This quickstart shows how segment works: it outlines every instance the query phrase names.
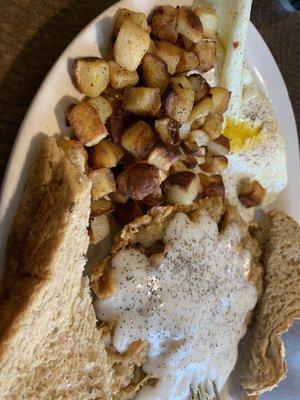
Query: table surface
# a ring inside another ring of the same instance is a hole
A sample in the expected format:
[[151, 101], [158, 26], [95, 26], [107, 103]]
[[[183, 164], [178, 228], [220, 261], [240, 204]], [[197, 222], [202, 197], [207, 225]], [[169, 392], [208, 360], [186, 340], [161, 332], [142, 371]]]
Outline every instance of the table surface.
[[[42, 80], [57, 58], [72, 39], [87, 23], [116, 1], [109, 0], [91, 0], [87, 1], [73, 0], [0, 0], [0, 132], [1, 136], [0, 145], [0, 185], [2, 180], [5, 169], [12, 146], [22, 120], [29, 105]], [[279, 9], [277, 0], [254, 0], [251, 19], [262, 35], [274, 56], [278, 64], [287, 85], [294, 109], [298, 130], [300, 129], [300, 12], [288, 13]], [[300, 398], [299, 380], [291, 398], [287, 389], [297, 381], [290, 376], [272, 395], [262, 396], [267, 399], [292, 400]], [[300, 325], [298, 322], [290, 333], [299, 340]]]

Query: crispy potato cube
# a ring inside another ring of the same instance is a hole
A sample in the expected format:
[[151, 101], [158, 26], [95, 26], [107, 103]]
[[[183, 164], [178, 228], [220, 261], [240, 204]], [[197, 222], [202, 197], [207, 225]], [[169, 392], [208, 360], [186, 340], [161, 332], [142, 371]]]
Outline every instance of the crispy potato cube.
[[201, 130], [194, 130], [190, 131], [187, 137], [187, 140], [190, 142], [195, 142], [199, 147], [206, 146], [209, 144], [209, 136], [205, 131]]
[[189, 123], [193, 123], [195, 120], [200, 119], [207, 116], [213, 108], [212, 96], [210, 95], [206, 95], [205, 97], [201, 99], [198, 103], [196, 103], [189, 115], [188, 120]]
[[197, 158], [200, 157], [202, 158], [205, 157], [206, 153], [207, 150], [205, 146], [199, 146], [194, 142], [193, 142], [186, 141], [182, 142], [181, 146], [184, 151], [184, 152]]
[[191, 84], [193, 91], [194, 89], [195, 95], [195, 102], [199, 102], [203, 97], [209, 93], [210, 87], [206, 80], [200, 75], [192, 75], [187, 78]]
[[197, 68], [199, 64], [199, 60], [197, 56], [194, 52], [183, 51], [180, 59], [176, 69], [176, 73], [181, 73], [190, 71]]
[[166, 41], [171, 43], [176, 44], [178, 35], [177, 26], [177, 18], [178, 12], [177, 8], [172, 6], [166, 5], [165, 6], [161, 6], [155, 9], [152, 16], [151, 23], [152, 30], [152, 34], [155, 38]]
[[163, 196], [162, 191], [160, 187], [158, 190], [158, 191], [150, 195], [145, 197], [142, 201], [142, 204], [148, 209], [149, 209], [156, 206], [162, 205], [165, 201], [164, 194]]
[[91, 179], [92, 185], [92, 189], [91, 194], [92, 200], [97, 200], [116, 190], [116, 185], [114, 179], [113, 173], [109, 169], [105, 168], [100, 168], [102, 169], [92, 170], [88, 173], [88, 177]]
[[130, 199], [125, 203], [123, 204], [118, 204], [113, 214], [116, 221], [120, 227], [123, 227], [133, 221], [137, 218], [142, 216], [143, 214], [141, 207], [138, 204], [136, 200]]
[[211, 40], [201, 40], [201, 41], [197, 43], [192, 46], [191, 51], [195, 52], [197, 55], [199, 60], [199, 64], [198, 69], [202, 72], [206, 72], [210, 70], [215, 66], [216, 62], [216, 42]]
[[198, 194], [199, 190], [199, 180], [196, 174], [190, 171], [183, 171], [171, 175], [167, 178], [163, 184], [163, 190], [165, 194], [168, 204], [190, 204], [194, 201]]
[[180, 157], [180, 152], [175, 147], [167, 146], [161, 144], [157, 144], [154, 148], [149, 155], [147, 162], [157, 167], [162, 170], [167, 172], [170, 168], [173, 163]]
[[244, 207], [249, 208], [260, 205], [263, 203], [266, 193], [266, 189], [265, 189], [261, 186], [259, 182], [255, 181], [251, 181], [243, 184], [240, 191], [239, 192], [238, 196], [239, 200]]
[[137, 115], [152, 117], [156, 116], [161, 107], [161, 103], [160, 90], [157, 88], [134, 87], [132, 88], [128, 88], [125, 90], [124, 97], [122, 103], [123, 109]]
[[108, 65], [106, 61], [96, 57], [85, 57], [87, 58], [76, 59], [73, 64], [73, 69], [72, 71], [73, 79], [79, 91], [85, 94], [90, 97], [98, 97], [104, 90], [109, 83], [109, 70]]
[[205, 124], [203, 125], [202, 129], [209, 134], [211, 140], [217, 139], [221, 134], [222, 132], [223, 123], [224, 119], [222, 115], [210, 113], [206, 118]]
[[82, 172], [85, 172], [87, 164], [88, 156], [87, 152], [84, 147], [82, 143], [77, 140], [61, 139], [57, 141], [57, 145], [63, 149], [66, 153], [67, 156], [73, 164], [79, 168]]
[[152, 130], [151, 126], [145, 122], [141, 121], [138, 121], [126, 129], [121, 138], [121, 145], [131, 154], [135, 157], [143, 159], [147, 158], [149, 154], [155, 145], [157, 140], [155, 135]]
[[186, 122], [193, 108], [195, 95], [193, 90], [184, 88], [171, 84], [166, 90], [164, 97], [163, 106], [163, 111], [165, 115], [171, 118], [180, 123]]
[[139, 65], [143, 57], [147, 51], [149, 47], [150, 43], [150, 36], [148, 32], [141, 28], [133, 22], [128, 19], [121, 26], [117, 37], [114, 46], [114, 54], [115, 60], [120, 66], [129, 71], [135, 71]]
[[127, 202], [129, 197], [129, 196], [124, 193], [123, 193], [119, 191], [116, 191], [109, 194], [109, 197], [113, 203], [119, 203], [123, 204]]
[[156, 55], [151, 53], [147, 53], [143, 58], [141, 66], [142, 73], [142, 77], [145, 87], [159, 88], [162, 94], [169, 83], [170, 79], [169, 74], [167, 70], [167, 67], [164, 61]]
[[212, 87], [214, 88], [210, 88], [210, 94], [212, 94], [212, 98], [214, 107], [213, 108], [213, 112], [217, 114], [223, 114], [228, 108], [230, 97], [230, 93], [227, 89], [220, 87]]
[[181, 43], [182, 41], [182, 46], [179, 47], [181, 47], [188, 51], [190, 51], [190, 50], [194, 43], [189, 39], [186, 37], [182, 35], [179, 35], [178, 39], [179, 39]]
[[110, 213], [114, 210], [114, 206], [111, 200], [105, 199], [106, 198], [101, 198], [101, 199], [94, 201], [91, 202], [91, 216], [93, 217], [105, 214], [109, 214]]
[[110, 232], [110, 228], [108, 220], [106, 216], [107, 215], [101, 215], [93, 217], [90, 220], [90, 224], [88, 232], [89, 232], [90, 239], [90, 243], [93, 244], [98, 244], [108, 236]]
[[211, 153], [209, 154], [218, 155], [226, 156], [230, 151], [230, 140], [226, 137], [224, 135], [220, 135], [219, 137], [215, 139], [208, 142], [208, 151]]
[[217, 31], [218, 31], [218, 25], [219, 23], [218, 18], [214, 9], [209, 7], [205, 8], [206, 7], [196, 7], [198, 8], [194, 9], [194, 13], [197, 15], [200, 20], [202, 24], [203, 29], [203, 33], [202, 35], [204, 39], [215, 39]]
[[173, 75], [176, 71], [177, 66], [180, 60], [182, 51], [179, 47], [173, 44], [169, 43], [165, 41], [155, 41], [155, 54], [163, 60], [167, 66], [167, 71], [168, 69], [169, 74]]
[[180, 124], [173, 120], [169, 118], [161, 118], [163, 119], [155, 120], [155, 129], [161, 141], [166, 144], [173, 144], [178, 141], [179, 141], [179, 132]]
[[171, 84], [172, 82], [175, 86], [179, 86], [186, 89], [192, 89], [192, 87], [187, 77], [183, 76], [176, 76], [171, 78]]
[[119, 10], [114, 26], [113, 33], [114, 37], [118, 37], [117, 36], [121, 27], [125, 21], [129, 19], [129, 20], [137, 25], [144, 30], [150, 33], [151, 29], [147, 22], [147, 18], [145, 14], [140, 12], [137, 12], [127, 9], [124, 8]]
[[202, 171], [207, 172], [205, 173], [219, 174], [225, 169], [227, 168], [228, 164], [228, 159], [224, 156], [209, 155], [205, 157], [205, 162], [201, 164], [201, 167]]
[[124, 88], [128, 86], [134, 86], [138, 83], [139, 79], [138, 73], [135, 71], [127, 71], [127, 70], [123, 68], [114, 61], [109, 61], [108, 63], [109, 67], [109, 71], [110, 81], [111, 86], [116, 89], [120, 89]]
[[73, 106], [67, 116], [68, 121], [74, 132], [78, 140], [84, 145], [89, 147], [94, 145], [100, 142], [108, 133], [105, 127], [100, 118], [98, 113], [92, 105], [87, 102], [83, 102]]
[[115, 167], [122, 158], [124, 154], [124, 150], [118, 145], [109, 140], [105, 139], [92, 148], [90, 155], [90, 163], [91, 167], [95, 169], [104, 168], [111, 168]]
[[202, 38], [202, 34], [203, 30], [201, 21], [198, 17], [190, 8], [184, 7], [180, 7], [178, 15], [177, 28], [178, 32], [190, 40], [195, 43], [199, 42]]
[[87, 102], [93, 106], [98, 113], [101, 120], [103, 124], [106, 124], [108, 118], [109, 118], [113, 111], [113, 109], [111, 105], [104, 97], [100, 96], [99, 97], [93, 98], [88, 99]]
[[132, 120], [132, 116], [129, 112], [125, 111], [120, 108], [118, 108], [114, 110], [112, 114], [109, 118], [106, 125], [109, 133], [114, 143], [120, 143], [122, 133], [123, 133], [126, 128], [130, 123]]
[[186, 171], [189, 169], [187, 167], [182, 161], [178, 160], [179, 161], [175, 161], [171, 166], [169, 171], [169, 175], [175, 174], [179, 172]]
[[221, 175], [208, 175], [201, 173], [199, 174], [204, 197], [222, 197], [224, 200], [225, 194], [225, 189]]

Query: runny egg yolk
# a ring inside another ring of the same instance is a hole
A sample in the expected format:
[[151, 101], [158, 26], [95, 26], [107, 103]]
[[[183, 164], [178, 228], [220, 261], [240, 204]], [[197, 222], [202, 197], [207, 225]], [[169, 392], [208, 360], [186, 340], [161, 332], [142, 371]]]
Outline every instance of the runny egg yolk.
[[225, 128], [224, 127], [223, 135], [227, 137], [230, 141], [231, 148], [231, 152], [237, 152], [242, 149], [251, 145], [258, 143], [261, 139], [261, 126], [252, 126], [249, 122], [243, 121], [236, 121], [232, 119], [228, 119]]

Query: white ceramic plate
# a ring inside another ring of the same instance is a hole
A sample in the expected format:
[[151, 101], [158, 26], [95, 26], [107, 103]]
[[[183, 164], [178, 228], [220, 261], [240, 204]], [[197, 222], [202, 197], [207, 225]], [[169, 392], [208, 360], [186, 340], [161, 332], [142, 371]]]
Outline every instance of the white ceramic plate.
[[[0, 277], [3, 269], [5, 249], [8, 235], [21, 198], [28, 169], [37, 144], [43, 136], [51, 136], [60, 132], [67, 132], [64, 115], [66, 107], [75, 99], [82, 97], [75, 89], [70, 78], [70, 71], [73, 59], [79, 56], [96, 56], [101, 54], [101, 50], [106, 48], [112, 33], [112, 20], [117, 10], [121, 7], [137, 10], [147, 13], [158, 4], [174, 4], [173, 0], [166, 0], [162, 1], [152, 0], [143, 1], [139, 0], [123, 0], [108, 9], [91, 22], [70, 44], [56, 62], [48, 74], [36, 95], [25, 117], [21, 126], [10, 157], [0, 195]], [[299, 183], [300, 173], [297, 132], [292, 109], [286, 87], [276, 64], [269, 50], [258, 32], [253, 25], [250, 25], [247, 49], [247, 57], [260, 83], [271, 99], [280, 126], [284, 135], [287, 153], [289, 182], [286, 188], [272, 206], [287, 212], [300, 222], [300, 187]], [[177, 0], [178, 4], [191, 5], [191, 0]]]

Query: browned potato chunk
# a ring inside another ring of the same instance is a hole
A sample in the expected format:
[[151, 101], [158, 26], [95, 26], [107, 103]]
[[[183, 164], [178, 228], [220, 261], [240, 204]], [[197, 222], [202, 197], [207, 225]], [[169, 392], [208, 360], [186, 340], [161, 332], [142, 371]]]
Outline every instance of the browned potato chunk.
[[169, 83], [170, 79], [169, 74], [167, 70], [167, 67], [164, 61], [156, 55], [151, 53], [147, 53], [144, 57], [141, 64], [142, 74], [143, 81], [145, 86], [155, 88], [159, 88], [162, 94]]
[[192, 89], [192, 87], [187, 77], [183, 76], [176, 76], [171, 78], [171, 84], [172, 82], [175, 86], [179, 86], [186, 89]]
[[199, 102], [205, 95], [209, 93], [210, 87], [206, 80], [200, 75], [192, 75], [187, 78], [191, 84], [193, 91], [194, 89], [195, 95], [195, 102]]
[[209, 173], [216, 174], [220, 174], [223, 170], [227, 168], [228, 164], [228, 160], [225, 156], [221, 156], [209, 155], [210, 156], [206, 156], [205, 161], [202, 165], [201, 163], [201, 168], [204, 172]]
[[175, 174], [179, 172], [186, 171], [188, 170], [187, 166], [181, 161], [175, 161], [171, 166], [169, 171], [169, 175], [171, 175]]
[[112, 172], [109, 169], [105, 168], [100, 168], [102, 169], [93, 170], [88, 173], [88, 177], [91, 179], [92, 183], [92, 190], [91, 192], [92, 200], [97, 200], [116, 190], [116, 186]]
[[109, 83], [109, 70], [108, 65], [106, 61], [96, 57], [85, 57], [87, 58], [76, 59], [73, 64], [73, 69], [72, 73], [75, 84], [79, 91], [85, 94], [90, 97], [96, 97], [100, 95], [104, 90]]
[[197, 158], [197, 162], [199, 157], [200, 159], [204, 161], [204, 158], [206, 154], [207, 150], [205, 146], [199, 146], [194, 142], [184, 141], [181, 145], [181, 146], [184, 151], [184, 152]]
[[116, 191], [109, 194], [109, 197], [113, 203], [119, 203], [123, 204], [127, 202], [128, 200], [128, 195], [125, 194], [119, 191]]
[[190, 114], [193, 107], [194, 101], [194, 97], [195, 95], [193, 90], [184, 88], [171, 84], [166, 90], [164, 97], [163, 107], [163, 111], [165, 115], [171, 118], [180, 123], [184, 123], [188, 118]]
[[84, 147], [82, 143], [77, 140], [61, 139], [57, 141], [57, 145], [63, 149], [66, 153], [67, 156], [74, 165], [78, 167], [81, 171], [85, 172], [87, 164], [88, 156], [87, 152]]
[[129, 20], [137, 25], [144, 30], [150, 33], [151, 29], [148, 24], [146, 15], [143, 13], [130, 10], [124, 8], [119, 10], [114, 26], [113, 33], [114, 37], [118, 37], [117, 36], [121, 27], [125, 21], [129, 19]]
[[83, 145], [88, 146], [93, 146], [101, 141], [108, 133], [97, 112], [94, 107], [87, 102], [83, 102], [78, 104], [71, 108], [67, 116], [68, 121], [74, 132], [77, 138]]
[[226, 137], [224, 135], [220, 135], [219, 137], [211, 141], [209, 141], [208, 146], [208, 150], [211, 154], [218, 155], [226, 156], [230, 151], [230, 140]]
[[115, 167], [122, 158], [124, 154], [124, 150], [118, 145], [109, 140], [105, 139], [92, 148], [90, 155], [90, 163], [91, 167], [96, 169], [101, 168], [111, 168]]
[[193, 123], [195, 120], [200, 119], [207, 116], [213, 108], [212, 96], [211, 95], [207, 95], [199, 101], [193, 108], [189, 115], [188, 120], [189, 123]]
[[165, 63], [167, 65], [167, 69], [170, 74], [173, 75], [176, 71], [177, 66], [181, 57], [182, 49], [179, 48], [179, 47], [165, 41], [155, 41], [155, 51], [156, 55], [162, 59]]
[[225, 194], [225, 188], [224, 186], [222, 177], [219, 175], [210, 175], [202, 174], [203, 173], [199, 174], [201, 182], [204, 197], [222, 197], [224, 200]]
[[105, 214], [109, 214], [110, 213], [114, 210], [114, 206], [111, 200], [105, 199], [106, 198], [102, 198], [98, 200], [96, 200], [91, 202], [91, 216], [93, 217]]
[[195, 52], [197, 55], [199, 60], [199, 64], [198, 69], [202, 72], [206, 72], [210, 70], [215, 66], [216, 62], [216, 43], [215, 41], [207, 40], [201, 40], [201, 41], [197, 43], [192, 46], [191, 51]]
[[176, 69], [176, 73], [181, 73], [190, 71], [197, 68], [199, 64], [199, 60], [196, 54], [192, 52], [184, 51], [183, 51], [180, 59]]
[[124, 97], [122, 103], [123, 109], [130, 112], [138, 115], [152, 117], [156, 116], [161, 106], [160, 90], [157, 88], [134, 87], [132, 88], [128, 88], [125, 90]]
[[177, 19], [178, 11], [175, 7], [166, 5], [165, 6], [161, 6], [154, 10], [151, 22], [152, 31], [152, 35], [158, 39], [167, 41], [176, 44], [178, 35], [177, 26]]
[[149, 47], [150, 43], [150, 36], [148, 32], [141, 28], [133, 22], [128, 19], [122, 24], [114, 45], [114, 53], [115, 61], [122, 67], [129, 71], [135, 71], [139, 65], [143, 57], [147, 51]]
[[213, 112], [217, 114], [223, 114], [228, 108], [230, 97], [230, 93], [227, 89], [220, 87], [214, 87], [210, 89], [210, 93], [212, 94], [212, 98], [214, 107], [213, 108]]
[[196, 7], [198, 8], [194, 9], [194, 13], [197, 15], [200, 20], [202, 24], [203, 29], [203, 33], [202, 35], [204, 39], [215, 39], [217, 31], [218, 31], [218, 18], [216, 14], [214, 9], [209, 7], [205, 8], [206, 7]]
[[201, 130], [194, 130], [190, 131], [187, 137], [187, 140], [191, 142], [195, 142], [199, 147], [206, 146], [209, 144], [209, 136], [205, 131]]
[[123, 204], [118, 204], [113, 214], [116, 221], [121, 227], [123, 227], [133, 221], [137, 218], [142, 216], [144, 214], [143, 213], [136, 200], [130, 199], [125, 203]]
[[104, 97], [100, 96], [99, 97], [93, 98], [88, 99], [87, 102], [93, 106], [93, 108], [97, 111], [100, 118], [103, 124], [106, 124], [108, 118], [109, 118], [113, 111], [113, 109], [111, 105]]
[[179, 141], [179, 134], [180, 124], [173, 120], [169, 118], [162, 118], [164, 119], [155, 120], [155, 129], [159, 137], [163, 143], [168, 144], [173, 144], [178, 141]]
[[90, 220], [90, 224], [88, 232], [90, 237], [90, 243], [93, 244], [98, 244], [108, 236], [110, 232], [110, 228], [108, 220], [106, 216], [107, 215], [100, 215], [98, 216], [92, 217]]
[[178, 43], [180, 42], [181, 43], [180, 46], [181, 47], [188, 51], [190, 51], [190, 50], [194, 43], [189, 39], [186, 37], [182, 35], [179, 35], [177, 44]]
[[143, 159], [147, 158], [149, 154], [153, 148], [157, 140], [154, 134], [150, 125], [142, 121], [138, 121], [132, 125], [127, 129], [126, 129], [121, 138], [121, 145], [131, 154], [135, 157]]
[[171, 175], [167, 178], [163, 184], [163, 188], [168, 204], [190, 204], [194, 201], [198, 194], [199, 190], [199, 180], [196, 174], [190, 171], [183, 171]]
[[202, 38], [202, 34], [203, 30], [201, 21], [198, 17], [190, 8], [184, 7], [180, 7], [178, 15], [177, 28], [178, 32], [190, 40], [195, 43], [199, 42]]
[[139, 79], [138, 73], [135, 71], [127, 71], [127, 70], [123, 68], [114, 61], [109, 61], [108, 63], [109, 67], [110, 83], [112, 87], [116, 89], [120, 89], [124, 88], [128, 86], [134, 86], [138, 83]]
[[252, 181], [244, 183], [238, 195], [239, 200], [244, 207], [249, 208], [260, 205], [263, 203], [266, 193], [266, 189], [265, 189], [256, 181]]
[[121, 109], [122, 108], [118, 108], [114, 110], [112, 114], [109, 118], [106, 125], [108, 130], [109, 134], [114, 142], [115, 143], [119, 143], [121, 138], [121, 136], [124, 131], [132, 119], [132, 115], [128, 112]]
[[222, 132], [223, 123], [224, 119], [222, 115], [210, 113], [206, 118], [205, 124], [203, 125], [202, 129], [209, 134], [211, 140], [217, 139], [221, 134]]
[[147, 162], [157, 167], [162, 170], [167, 172], [170, 168], [173, 163], [179, 158], [180, 154], [180, 152], [175, 147], [167, 146], [160, 144], [159, 144], [155, 146], [155, 147], [151, 152], [148, 158]]

